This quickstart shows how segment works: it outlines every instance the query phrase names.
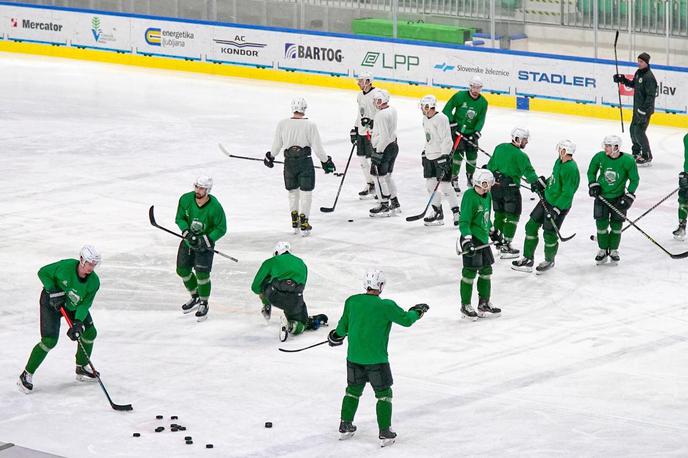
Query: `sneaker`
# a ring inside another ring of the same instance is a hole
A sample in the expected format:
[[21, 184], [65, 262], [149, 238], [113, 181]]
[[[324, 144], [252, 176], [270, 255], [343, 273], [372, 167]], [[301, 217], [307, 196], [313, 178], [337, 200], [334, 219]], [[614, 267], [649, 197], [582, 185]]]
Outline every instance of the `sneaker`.
[[458, 177], [452, 177], [451, 182], [451, 184], [455, 192], [458, 194], [461, 192], [459, 184]]
[[423, 219], [425, 226], [438, 226], [444, 224], [443, 217], [443, 211], [441, 207], [442, 206], [438, 206], [432, 205], [433, 212], [431, 215], [427, 216]]
[[328, 319], [327, 315], [323, 314], [318, 314], [313, 316], [309, 317], [306, 325], [306, 330], [316, 330], [323, 326], [328, 326]]
[[261, 310], [261, 313], [263, 317], [266, 321], [270, 321], [271, 315], [271, 304], [265, 304]]
[[82, 365], [84, 366], [77, 365], [75, 370], [76, 376], [76, 380], [81, 382], [92, 381], [96, 381], [100, 375], [97, 371], [93, 371], [89, 365]]
[[485, 298], [479, 298], [478, 310], [477, 315], [482, 318], [491, 317], [497, 317], [501, 315], [501, 308], [493, 307], [489, 300]]
[[361, 191], [358, 194], [360, 199], [363, 200], [369, 199], [375, 196], [375, 190], [374, 183], [367, 183], [366, 187]]
[[471, 304], [462, 304], [462, 305], [460, 310], [464, 318], [467, 318], [473, 320], [471, 321], [476, 321], [478, 317], [477, 313], [476, 312], [473, 308]]
[[595, 261], [597, 265], [601, 265], [607, 262], [608, 258], [608, 254], [607, 250], [601, 249], [599, 249], [596, 256], [595, 257]]
[[340, 436], [339, 440], [345, 440], [351, 438], [357, 430], [356, 426], [352, 424], [352, 422], [342, 420], [340, 423], [339, 430]]
[[509, 241], [505, 241], [501, 247], [500, 246], [501, 259], [510, 259], [517, 258], [520, 252], [518, 249], [512, 248]]
[[555, 266], [555, 262], [553, 261], [548, 261], [546, 260], [542, 262], [536, 267], [536, 274], [541, 274], [551, 269]]
[[674, 231], [672, 233], [675, 239], [680, 241], [684, 241], [686, 237], [686, 220], [681, 220], [679, 223], [678, 228]]
[[381, 202], [375, 207], [369, 210], [369, 215], [372, 217], [387, 217], [391, 215], [390, 210], [389, 204], [386, 202]]
[[189, 301], [182, 305], [182, 310], [184, 314], [187, 314], [191, 312], [197, 307], [199, 302], [199, 298], [197, 294], [193, 294]]
[[611, 264], [616, 265], [620, 260], [620, 258], [618, 250], [614, 249], [615, 250], [610, 250], [609, 253], [610, 263], [613, 263]]
[[460, 215], [460, 211], [459, 207], [454, 207], [450, 210], [453, 212], [453, 220], [454, 226], [458, 226], [459, 224]]
[[309, 235], [311, 230], [312, 230], [312, 226], [309, 223], [308, 218], [304, 215], [306, 214], [300, 214], [300, 225], [301, 235], [305, 237]]
[[393, 197], [390, 201], [390, 210], [392, 214], [393, 215], [397, 214], [401, 214], [400, 204], [397, 197]]
[[209, 309], [208, 301], [206, 300], [200, 300], [199, 303], [198, 309], [195, 314], [196, 317], [198, 322], [201, 322], [206, 320]]
[[533, 270], [534, 260], [524, 257], [520, 259], [512, 262], [511, 268], [514, 270], [524, 272], [531, 273]]
[[294, 234], [298, 233], [299, 229], [299, 215], [297, 211], [292, 211], [290, 217], [291, 215], [291, 223], [292, 229]]
[[17, 384], [19, 390], [26, 394], [32, 393], [33, 388], [32, 375], [25, 370], [20, 374]]
[[396, 432], [390, 431], [392, 430], [388, 428], [383, 430], [380, 430], [379, 435], [380, 443], [381, 447], [385, 447], [394, 444], [397, 436]]

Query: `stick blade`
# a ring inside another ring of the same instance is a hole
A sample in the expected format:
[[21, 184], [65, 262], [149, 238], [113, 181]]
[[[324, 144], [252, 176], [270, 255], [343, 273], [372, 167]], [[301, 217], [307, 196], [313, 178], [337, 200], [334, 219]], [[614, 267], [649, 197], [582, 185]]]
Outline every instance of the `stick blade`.
[[561, 236], [561, 241], [564, 242], [568, 241], [574, 238], [576, 234], [577, 233], [575, 233], [568, 237], [565, 237]]
[[406, 221], [409, 222], [415, 221], [419, 220], [424, 217], [425, 214], [423, 213], [424, 214], [415, 215], [407, 217], [406, 216]]
[[111, 405], [114, 410], [119, 411], [131, 411], [133, 410], [133, 406], [131, 404], [121, 405], [116, 404], [112, 403]]
[[334, 211], [334, 207], [320, 207], [320, 211], [326, 213], [330, 213]]
[[149, 220], [152, 226], [157, 226], [157, 224], [155, 220], [154, 211], [154, 205], [151, 205], [148, 212], [149, 216]]
[[677, 254], [670, 254], [670, 257], [673, 259], [683, 259], [688, 257], [688, 251], [685, 252]]

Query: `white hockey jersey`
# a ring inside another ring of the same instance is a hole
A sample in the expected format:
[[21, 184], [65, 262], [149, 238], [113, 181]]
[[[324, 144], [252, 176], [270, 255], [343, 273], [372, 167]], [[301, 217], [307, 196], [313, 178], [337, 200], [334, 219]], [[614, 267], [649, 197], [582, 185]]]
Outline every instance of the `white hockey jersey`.
[[324, 151], [317, 126], [312, 122], [306, 118], [287, 118], [279, 122], [276, 129], [271, 151], [273, 157], [277, 157], [285, 149], [295, 146], [304, 147], [308, 146], [315, 155], [323, 162], [327, 161], [327, 156]]
[[436, 112], [432, 118], [428, 118], [424, 114], [423, 119], [423, 125], [426, 140], [425, 147], [425, 154], [428, 159], [436, 159], [443, 155], [449, 155], [453, 145], [451, 137], [450, 127], [448, 117], [441, 112]]
[[378, 152], [383, 152], [388, 145], [397, 139], [396, 131], [397, 129], [397, 113], [394, 107], [387, 107], [377, 112], [374, 119], [374, 124], [371, 136], [371, 142], [374, 149]]
[[368, 135], [370, 128], [362, 126], [361, 119], [366, 118], [373, 120], [375, 115], [378, 111], [374, 104], [372, 96], [375, 88], [371, 88], [366, 94], [361, 91], [357, 93], [357, 101], [358, 109], [354, 126], [357, 127], [359, 135]]

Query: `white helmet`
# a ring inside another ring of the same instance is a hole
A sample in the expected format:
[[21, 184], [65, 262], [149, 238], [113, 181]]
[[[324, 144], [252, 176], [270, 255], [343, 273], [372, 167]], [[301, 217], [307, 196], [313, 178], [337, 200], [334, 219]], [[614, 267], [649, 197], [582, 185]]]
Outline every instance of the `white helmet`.
[[528, 139], [529, 137], [529, 133], [528, 129], [520, 127], [516, 127], [512, 129], [511, 134], [512, 141], [516, 141], [516, 140], [520, 141], [523, 139]]
[[371, 84], [374, 80], [374, 78], [373, 76], [370, 72], [366, 71], [364, 71], [360, 73], [359, 74], [356, 78], [358, 81], [363, 80], [368, 80]]
[[273, 251], [275, 256], [277, 256], [285, 253], [286, 252], [290, 252], [291, 248], [289, 242], [284, 241], [280, 241], [276, 243], [276, 244]]
[[371, 289], [375, 290], [382, 291], [385, 283], [385, 280], [383, 272], [377, 269], [370, 269], [366, 271], [364, 278], [363, 285], [366, 290]]
[[427, 95], [420, 99], [420, 107], [423, 108], [426, 106], [428, 106], [432, 108], [435, 108], [437, 103], [436, 97], [433, 95]]
[[481, 78], [479, 76], [475, 75], [470, 79], [469, 83], [469, 87], [475, 87], [482, 88], [483, 86], [483, 82]]
[[619, 136], [615, 135], [607, 135], [604, 139], [602, 145], [603, 147], [608, 145], [613, 146], [615, 146], [620, 149], [621, 148], [623, 144], [622, 140]]
[[101, 256], [98, 252], [94, 246], [86, 244], [82, 247], [80, 251], [80, 263], [88, 262], [96, 265], [101, 262]]
[[559, 152], [563, 149], [565, 150], [567, 155], [572, 155], [575, 153], [576, 149], [576, 144], [569, 140], [561, 140], [557, 145], [557, 152]]
[[202, 176], [198, 176], [194, 182], [194, 186], [199, 188], [203, 188], [207, 190], [207, 193], [211, 191], [213, 185], [213, 181], [212, 177], [205, 175], [200, 175]]
[[473, 175], [472, 180], [474, 186], [479, 186], [485, 189], [488, 189], [495, 184], [495, 179], [493, 173], [488, 169], [480, 168], [476, 169]]
[[307, 104], [306, 100], [302, 97], [295, 97], [291, 102], [291, 107], [292, 113], [297, 112], [304, 114], [307, 108]]
[[390, 99], [390, 95], [388, 91], [384, 89], [380, 89], [378, 88], [373, 91], [372, 97], [374, 101], [379, 100], [383, 103], [388, 103]]

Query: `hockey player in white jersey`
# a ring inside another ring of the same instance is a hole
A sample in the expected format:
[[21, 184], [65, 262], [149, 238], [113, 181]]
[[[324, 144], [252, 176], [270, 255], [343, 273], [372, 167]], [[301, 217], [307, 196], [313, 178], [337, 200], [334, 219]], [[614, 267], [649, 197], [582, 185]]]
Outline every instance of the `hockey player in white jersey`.
[[357, 78], [357, 83], [361, 91], [357, 95], [357, 112], [354, 126], [350, 132], [350, 137], [351, 143], [356, 145], [356, 152], [366, 183], [364, 188], [359, 194], [359, 198], [364, 199], [368, 199], [375, 196], [374, 180], [370, 172], [370, 160], [373, 150], [371, 142], [371, 132], [373, 128], [374, 121], [374, 117], [378, 110], [375, 105], [373, 99], [373, 93], [375, 89], [373, 86], [373, 76], [367, 72], [361, 72]]
[[307, 105], [305, 98], [299, 97], [292, 100], [291, 105], [293, 116], [280, 121], [277, 126], [271, 151], [267, 152], [264, 159], [264, 165], [270, 168], [274, 167], [274, 160], [284, 148], [284, 177], [285, 187], [288, 191], [292, 227], [295, 233], [301, 232], [301, 236], [307, 236], [312, 228], [309, 222], [309, 217], [312, 199], [312, 192], [315, 186], [315, 173], [311, 155], [313, 151], [320, 160], [325, 174], [334, 172], [336, 169], [331, 157], [325, 154], [316, 125], [305, 117]]
[[442, 194], [446, 198], [453, 213], [454, 225], [458, 227], [459, 215], [459, 203], [456, 194], [451, 185], [452, 144], [449, 120], [446, 115], [436, 110], [437, 99], [432, 95], [427, 95], [420, 100], [420, 107], [423, 113], [423, 124], [426, 142], [422, 157], [423, 171], [428, 193], [432, 193], [436, 189], [432, 202], [433, 213], [424, 218], [425, 226], [438, 225], [443, 225]]
[[397, 126], [397, 113], [395, 108], [389, 106], [389, 92], [383, 89], [375, 89], [372, 96], [377, 110], [378, 110], [374, 118], [371, 140], [373, 151], [371, 158], [371, 174], [374, 178], [376, 196], [380, 203], [370, 210], [370, 216], [389, 216], [401, 212], [397, 194], [397, 189], [392, 177], [395, 161], [399, 151], [396, 132]]

